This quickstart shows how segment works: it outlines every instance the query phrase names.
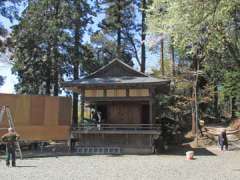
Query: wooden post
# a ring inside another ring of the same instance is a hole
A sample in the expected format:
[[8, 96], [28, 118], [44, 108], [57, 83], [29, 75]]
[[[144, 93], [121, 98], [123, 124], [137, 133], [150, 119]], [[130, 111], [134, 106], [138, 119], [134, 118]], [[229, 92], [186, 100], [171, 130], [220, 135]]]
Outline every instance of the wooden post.
[[151, 148], [153, 144], [152, 141], [152, 137], [153, 136], [149, 135], [149, 144]]
[[126, 97], [129, 97], [129, 88], [126, 88]]
[[151, 98], [149, 101], [149, 120], [150, 124], [156, 123], [155, 122], [155, 111], [153, 105], [155, 94], [155, 89], [151, 88], [149, 90], [149, 94]]
[[84, 112], [85, 98], [85, 90], [83, 87], [81, 90], [81, 121], [85, 120], [84, 119]]
[[153, 122], [153, 100], [151, 100], [153, 99], [149, 100], [149, 121], [151, 125]]

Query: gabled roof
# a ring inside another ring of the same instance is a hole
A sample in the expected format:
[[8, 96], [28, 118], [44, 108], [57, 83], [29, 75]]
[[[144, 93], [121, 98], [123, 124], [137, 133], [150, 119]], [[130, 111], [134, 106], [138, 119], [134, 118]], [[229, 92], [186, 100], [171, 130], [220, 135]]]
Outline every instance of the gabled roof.
[[165, 85], [169, 85], [170, 81], [165, 79], [160, 79], [148, 76], [146, 74], [139, 72], [135, 70], [131, 67], [120, 60], [118, 59], [114, 59], [114, 60], [88, 76], [85, 77], [78, 80], [75, 80], [62, 83], [63, 87], [98, 87], [119, 86], [152, 86]]
[[85, 78], [92, 78], [109, 77], [114, 77], [127, 76], [144, 77], [148, 77], [145, 74], [137, 71], [130, 66], [126, 64], [122, 61], [121, 60], [116, 58], [106, 65], [96, 71]]
[[133, 77], [127, 76], [122, 76], [120, 77], [110, 77], [92, 78], [85, 78], [68, 82], [65, 82], [64, 85], [65, 87], [74, 86], [100, 86], [117, 85], [156, 85], [165, 84], [169, 82], [169, 80], [158, 79], [153, 77], [137, 77], [131, 76]]

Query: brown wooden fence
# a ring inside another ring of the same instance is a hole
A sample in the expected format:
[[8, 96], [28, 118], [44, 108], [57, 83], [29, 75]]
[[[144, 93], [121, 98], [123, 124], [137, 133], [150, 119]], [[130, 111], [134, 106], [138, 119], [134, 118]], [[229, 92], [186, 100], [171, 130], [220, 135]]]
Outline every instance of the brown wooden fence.
[[[32, 140], [42, 141], [51, 140], [66, 140], [69, 138], [71, 122], [71, 111], [72, 103], [70, 98], [63, 97], [41, 96], [32, 96], [18, 95], [4, 94], [0, 94], [0, 106], [9, 106], [15, 123], [16, 130], [20, 135], [23, 140]], [[0, 124], [0, 128], [8, 127], [7, 117], [5, 113], [3, 122]], [[0, 130], [0, 136], [7, 131]]]

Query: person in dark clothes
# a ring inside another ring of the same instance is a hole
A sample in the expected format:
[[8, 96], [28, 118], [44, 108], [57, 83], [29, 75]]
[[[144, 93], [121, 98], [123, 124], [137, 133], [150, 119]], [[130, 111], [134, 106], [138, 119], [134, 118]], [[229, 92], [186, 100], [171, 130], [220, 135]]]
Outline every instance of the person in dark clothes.
[[16, 165], [16, 153], [15, 155], [16, 148], [16, 144], [15, 146], [16, 141], [21, 137], [11, 128], [9, 128], [7, 133], [2, 136], [2, 141], [6, 143], [6, 165], [9, 166], [10, 164], [10, 158], [11, 156], [12, 163], [12, 167], [15, 167]]
[[153, 139], [153, 154], [157, 154], [158, 152], [158, 139]]
[[97, 126], [98, 130], [101, 130], [102, 117], [101, 112], [98, 111], [97, 114]]
[[96, 123], [98, 122], [98, 118], [97, 111], [92, 111], [92, 120], [95, 124]]
[[219, 136], [219, 144], [221, 148], [221, 151], [223, 151], [225, 145], [225, 149], [228, 150], [228, 141], [226, 131], [226, 129], [225, 129], [223, 130], [222, 130], [221, 134]]
[[75, 149], [76, 144], [77, 140], [71, 133], [70, 142], [70, 150], [72, 153]]

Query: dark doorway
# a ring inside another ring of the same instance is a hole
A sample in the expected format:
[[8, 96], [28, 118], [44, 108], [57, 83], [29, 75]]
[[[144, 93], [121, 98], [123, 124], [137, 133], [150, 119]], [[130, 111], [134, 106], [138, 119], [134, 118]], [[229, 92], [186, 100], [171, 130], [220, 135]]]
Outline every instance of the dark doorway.
[[149, 124], [149, 105], [148, 104], [144, 104], [143, 106], [142, 104], [142, 114], [141, 112], [142, 116], [142, 124]]
[[97, 111], [100, 112], [101, 112], [102, 123], [106, 123], [107, 121], [107, 105], [105, 104], [98, 104], [97, 107]]

